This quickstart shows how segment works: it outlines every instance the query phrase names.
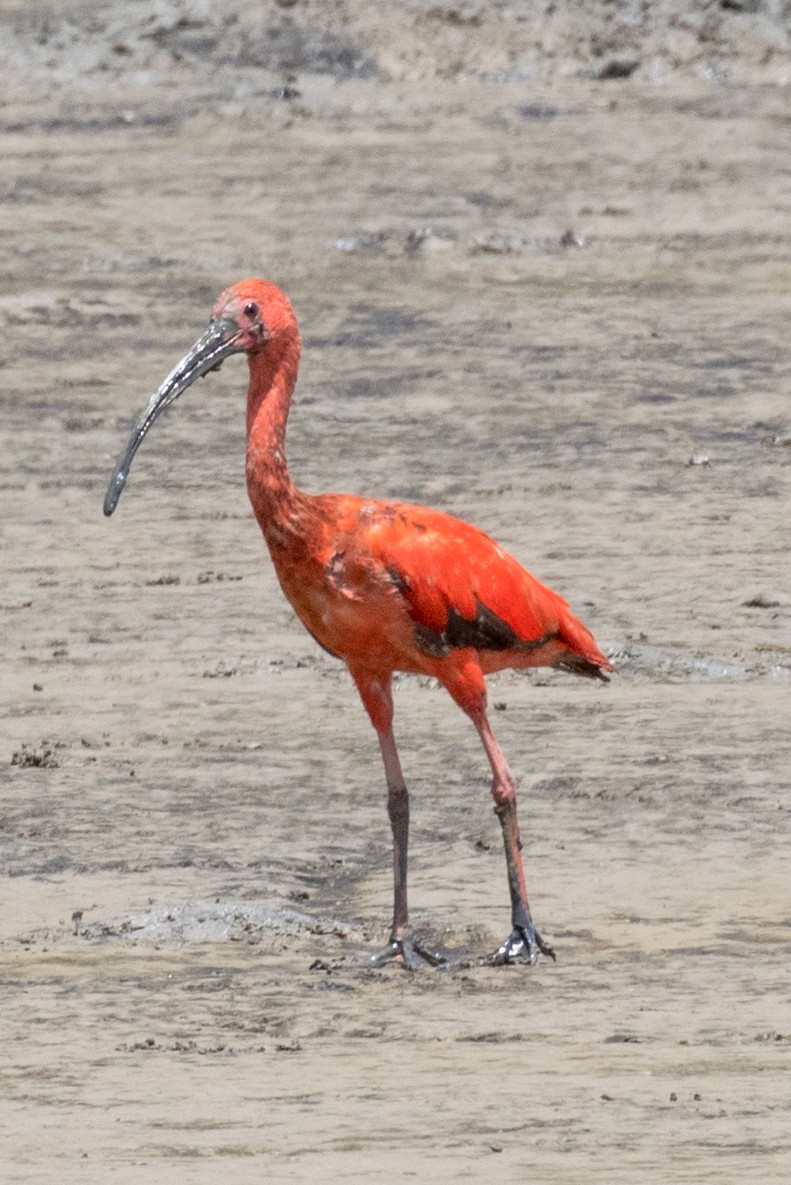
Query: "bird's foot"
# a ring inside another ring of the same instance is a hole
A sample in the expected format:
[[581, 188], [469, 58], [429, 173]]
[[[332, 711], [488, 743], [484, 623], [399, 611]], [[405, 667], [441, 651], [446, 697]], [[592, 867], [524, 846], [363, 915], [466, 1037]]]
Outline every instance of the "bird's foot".
[[554, 951], [543, 939], [531, 922], [528, 926], [515, 926], [511, 933], [503, 944], [487, 958], [487, 962], [491, 965], [503, 965], [521, 962], [535, 965], [540, 953], [556, 961], [556, 957]]
[[431, 951], [416, 940], [404, 938], [405, 939], [392, 939], [384, 949], [371, 957], [368, 964], [373, 967], [380, 967], [390, 961], [395, 961], [408, 970], [416, 970], [421, 964], [421, 960], [434, 967], [443, 966], [448, 962], [447, 958], [439, 952]]

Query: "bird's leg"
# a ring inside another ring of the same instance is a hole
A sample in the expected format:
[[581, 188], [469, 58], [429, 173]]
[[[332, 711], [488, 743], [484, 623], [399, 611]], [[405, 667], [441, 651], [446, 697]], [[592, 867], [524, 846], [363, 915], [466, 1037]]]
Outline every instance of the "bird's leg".
[[429, 951], [408, 937], [407, 870], [409, 820], [409, 797], [392, 728], [393, 710], [391, 680], [378, 677], [367, 671], [352, 670], [352, 674], [366, 709], [377, 732], [384, 765], [388, 792], [387, 803], [393, 838], [394, 899], [392, 928], [388, 946], [370, 960], [375, 967], [393, 959], [412, 970], [419, 965], [419, 957], [435, 966], [445, 961], [441, 956]]
[[392, 728], [377, 731], [385, 769], [388, 792], [387, 807], [393, 835], [393, 858], [394, 892], [393, 921], [389, 944], [383, 951], [372, 957], [371, 963], [377, 967], [393, 958], [409, 969], [416, 969], [421, 958], [433, 965], [439, 965], [444, 959], [408, 937], [407, 870], [409, 819], [409, 797], [402, 771]]
[[522, 846], [517, 815], [515, 783], [504, 756], [489, 725], [485, 712], [481, 711], [475, 722], [493, 771], [492, 793], [503, 834], [512, 916], [512, 932], [506, 940], [489, 958], [493, 964], [503, 964], [523, 960], [533, 964], [542, 953], [555, 960], [554, 951], [542, 938], [533, 922], [529, 906], [522, 856]]
[[388, 795], [387, 806], [393, 837], [393, 859], [394, 893], [393, 920], [390, 939], [391, 943], [401, 943], [406, 936], [408, 925], [407, 874], [409, 819], [409, 795], [403, 776], [393, 733], [391, 729], [378, 734], [385, 769]]

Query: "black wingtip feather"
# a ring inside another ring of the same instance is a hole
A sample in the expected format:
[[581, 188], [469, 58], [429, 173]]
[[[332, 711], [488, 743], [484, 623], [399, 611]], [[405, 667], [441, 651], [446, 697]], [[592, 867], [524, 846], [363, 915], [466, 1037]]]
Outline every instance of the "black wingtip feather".
[[579, 676], [596, 679], [604, 683], [609, 683], [610, 679], [598, 665], [580, 656], [571, 654], [556, 663], [557, 667]]

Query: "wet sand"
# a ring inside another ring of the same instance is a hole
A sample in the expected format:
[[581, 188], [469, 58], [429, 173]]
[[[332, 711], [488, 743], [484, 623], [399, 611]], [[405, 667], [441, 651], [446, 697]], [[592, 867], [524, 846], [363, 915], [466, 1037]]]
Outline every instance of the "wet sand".
[[[787, 1181], [789, 1156], [788, 872], [791, 669], [789, 566], [789, 273], [788, 90], [767, 76], [595, 79], [565, 74], [534, 82], [477, 69], [465, 80], [414, 66], [405, 48], [367, 41], [348, 67], [286, 76], [283, 61], [198, 67], [189, 46], [163, 62], [109, 25], [75, 40], [17, 18], [0, 129], [4, 157], [2, 335], [3, 714], [0, 723], [0, 1007], [2, 1011], [0, 1174], [4, 1182], [234, 1183], [395, 1180], [624, 1183]], [[299, 628], [281, 595], [243, 489], [244, 361], [234, 359], [187, 394], [145, 442], [115, 518], [101, 517], [104, 486], [135, 414], [204, 324], [216, 291], [247, 274], [266, 274], [290, 292], [304, 333], [304, 360], [288, 438], [292, 472], [301, 485], [429, 502], [481, 525], [568, 599], [620, 668], [607, 688], [549, 671], [491, 679], [492, 722], [517, 775], [533, 911], [559, 962], [497, 969], [479, 961], [508, 931], [507, 885], [484, 756], [468, 723], [439, 688], [407, 677], [396, 688], [396, 727], [413, 802], [411, 892], [415, 929], [454, 953], [447, 970], [370, 970], [365, 961], [387, 936], [392, 887], [383, 779], [374, 735], [344, 671]]]

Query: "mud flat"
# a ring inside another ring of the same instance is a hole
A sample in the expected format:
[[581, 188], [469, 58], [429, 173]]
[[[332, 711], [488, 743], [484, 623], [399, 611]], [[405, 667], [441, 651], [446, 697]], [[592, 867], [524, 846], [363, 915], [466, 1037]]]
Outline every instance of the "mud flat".
[[[225, 24], [207, 4], [31, 5], [3, 14], [0, 348], [4, 389], [0, 486], [4, 705], [0, 729], [0, 1111], [0, 1175], [4, 1182], [214, 1183], [405, 1180], [649, 1184], [787, 1180], [791, 1154], [788, 870], [791, 668], [788, 503], [790, 489], [788, 104], [782, 22], [746, 6], [703, 6], [708, 23], [692, 29], [673, 6], [656, 5], [654, 27], [614, 25], [609, 6], [590, 5], [572, 38], [550, 10], [480, 5], [394, 5], [376, 22], [364, 4], [268, 5], [263, 25], [249, 4]], [[102, 519], [104, 485], [134, 414], [203, 325], [215, 292], [235, 278], [265, 272], [291, 293], [304, 331], [305, 355], [289, 439], [293, 474], [308, 489], [345, 489], [433, 503], [480, 524], [569, 599], [620, 667], [607, 689], [549, 672], [491, 680], [494, 724], [520, 782], [531, 897], [558, 964], [493, 970], [479, 961], [507, 929], [507, 888], [478, 740], [443, 692], [412, 678], [397, 683], [397, 728], [413, 798], [414, 924], [455, 956], [445, 971], [368, 970], [365, 959], [387, 934], [390, 893], [388, 830], [376, 742], [346, 675], [303, 634], [283, 602], [246, 502], [243, 477], [243, 363], [231, 363], [190, 392], [145, 445], [118, 515]]]

